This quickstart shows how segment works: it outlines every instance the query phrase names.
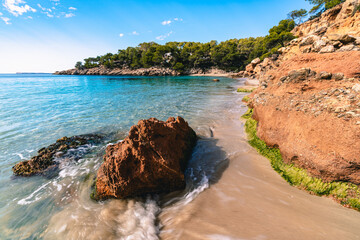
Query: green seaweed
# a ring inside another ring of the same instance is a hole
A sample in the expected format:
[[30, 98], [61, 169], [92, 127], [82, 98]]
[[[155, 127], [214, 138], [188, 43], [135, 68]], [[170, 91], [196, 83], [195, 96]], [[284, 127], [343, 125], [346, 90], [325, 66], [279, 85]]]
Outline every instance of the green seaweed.
[[246, 96], [241, 100], [246, 103], [250, 101], [250, 100], [249, 96]]
[[93, 180], [93, 181], [91, 185], [91, 189], [90, 198], [95, 201], [99, 201], [99, 198], [97, 194], [97, 188], [96, 186], [97, 180], [96, 176]]
[[291, 185], [307, 191], [315, 195], [332, 197], [343, 205], [360, 211], [360, 190], [358, 186], [348, 182], [324, 182], [322, 179], [310, 176], [306, 170], [299, 168], [292, 164], [286, 164], [283, 160], [282, 156], [278, 148], [272, 148], [266, 145], [266, 143], [257, 137], [257, 121], [252, 118], [253, 113], [253, 109], [250, 109], [241, 117], [246, 119], [245, 130], [248, 136], [248, 143], [257, 150], [260, 154], [269, 159], [272, 167], [277, 172]]
[[244, 93], [250, 93], [254, 91], [255, 89], [256, 88], [251, 89], [243, 88], [239, 88], [238, 87], [237, 92]]

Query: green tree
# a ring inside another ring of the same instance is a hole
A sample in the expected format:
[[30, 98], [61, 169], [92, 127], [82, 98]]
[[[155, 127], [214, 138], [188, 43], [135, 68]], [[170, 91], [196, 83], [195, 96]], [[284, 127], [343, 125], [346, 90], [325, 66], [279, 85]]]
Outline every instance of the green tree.
[[305, 0], [307, 1], [314, 6], [310, 11], [311, 14], [315, 15], [320, 14], [325, 11], [341, 3], [345, 2], [345, 0]]
[[83, 69], [84, 67], [82, 62], [80, 61], [79, 61], [75, 64], [75, 68], [79, 70]]
[[137, 47], [129, 47], [126, 49], [120, 49], [116, 54], [108, 53], [102, 56], [86, 58], [82, 67], [87, 68], [93, 68], [101, 66], [108, 68], [126, 68], [135, 69], [143, 67], [147, 68], [155, 66], [171, 68], [181, 73], [185, 72], [193, 68], [199, 68], [204, 71], [212, 67], [214, 67], [229, 71], [236, 71], [244, 69], [247, 64], [257, 57], [264, 58], [276, 53], [278, 49], [294, 38], [290, 31], [295, 27], [295, 22], [289, 19], [278, 22], [280, 23], [269, 30], [269, 34], [263, 37], [239, 39], [232, 39], [221, 42], [212, 41], [207, 43], [193, 42], [169, 42], [163, 45], [152, 42], [139, 44]]
[[288, 14], [288, 18], [292, 19], [292, 20], [298, 24], [301, 24], [303, 22], [303, 18], [305, 18], [308, 14], [307, 10], [303, 9], [299, 9], [301, 10], [295, 10], [291, 12]]
[[185, 67], [181, 62], [177, 62], [173, 68], [175, 70], [181, 73], [182, 75], [183, 71], [184, 73]]

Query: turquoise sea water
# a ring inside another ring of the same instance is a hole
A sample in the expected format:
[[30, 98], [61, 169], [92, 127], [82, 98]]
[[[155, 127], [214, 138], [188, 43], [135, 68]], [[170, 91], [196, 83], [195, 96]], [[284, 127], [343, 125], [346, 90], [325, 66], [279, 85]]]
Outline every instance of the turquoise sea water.
[[[220, 82], [214, 82], [211, 77], [128, 77], [25, 75], [0, 75], [0, 239], [99, 239], [96, 234], [109, 237], [103, 239], [156, 239], [159, 230], [154, 216], [159, 210], [159, 206], [155, 200], [149, 199], [144, 202], [118, 202], [114, 210], [112, 201], [102, 204], [95, 203], [88, 199], [90, 181], [87, 180], [88, 176], [94, 174], [101, 163], [101, 156], [107, 143], [119, 140], [125, 136], [130, 127], [139, 120], [154, 117], [164, 120], [172, 116], [183, 116], [200, 135], [210, 134], [211, 123], [228, 107], [230, 111], [233, 106], [229, 103], [235, 94], [235, 86], [239, 81], [222, 77]], [[58, 138], [88, 133], [101, 133], [110, 134], [106, 142], [99, 146], [90, 146], [86, 149], [78, 162], [68, 162], [62, 166], [59, 175], [51, 179], [40, 176], [28, 178], [13, 178], [11, 169], [14, 164], [35, 155], [37, 150], [55, 142]], [[110, 225], [113, 220], [110, 216], [105, 219], [91, 220], [95, 225], [88, 228], [80, 227], [73, 233], [60, 219], [68, 223], [68, 219], [81, 218], [84, 225], [87, 214], [101, 215], [106, 210], [110, 211], [121, 211], [116, 216], [125, 216], [136, 221], [129, 231], [128, 225], [122, 227], [121, 223], [116, 222], [116, 227]], [[139, 214], [153, 224], [143, 223], [137, 218]], [[123, 210], [119, 210], [117, 206], [123, 206]], [[75, 216], [73, 212], [82, 210]]]

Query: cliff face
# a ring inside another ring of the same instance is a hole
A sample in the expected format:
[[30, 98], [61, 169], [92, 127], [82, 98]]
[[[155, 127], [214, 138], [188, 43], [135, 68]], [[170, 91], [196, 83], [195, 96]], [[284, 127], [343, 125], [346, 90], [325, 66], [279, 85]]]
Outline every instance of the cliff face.
[[245, 72], [239, 72], [240, 76], [260, 79], [261, 86], [252, 94], [249, 104], [254, 110], [254, 117], [258, 122], [258, 136], [268, 144], [279, 148], [283, 156], [284, 161], [306, 169], [310, 174], [328, 181], [348, 181], [360, 185], [360, 50], [360, 13], [355, 11], [358, 1], [348, 0], [343, 4], [327, 11], [319, 18], [305, 23], [295, 28], [293, 32], [299, 37], [280, 50], [280, 54], [268, 58], [263, 61], [255, 60], [247, 67]]
[[319, 18], [306, 22], [302, 25], [298, 26], [292, 31], [295, 36], [301, 37], [310, 35], [322, 32], [327, 35], [332, 34], [348, 34], [358, 36], [360, 35], [360, 13], [356, 12], [359, 1], [357, 0], [350, 0], [327, 11]]

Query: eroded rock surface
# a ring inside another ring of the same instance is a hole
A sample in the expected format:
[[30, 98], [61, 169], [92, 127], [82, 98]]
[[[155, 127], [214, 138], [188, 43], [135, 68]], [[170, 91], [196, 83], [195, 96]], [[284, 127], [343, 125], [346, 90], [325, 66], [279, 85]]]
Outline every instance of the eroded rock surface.
[[360, 185], [360, 80], [355, 78], [348, 78], [342, 73], [317, 72], [309, 68], [304, 68], [290, 71], [288, 75], [269, 81], [267, 88], [258, 88], [251, 96], [249, 103], [250, 107], [254, 109], [254, 117], [258, 122], [258, 136], [270, 146], [278, 147], [285, 162], [290, 163], [305, 169], [313, 176], [319, 177], [326, 181], [347, 181]]
[[42, 173], [48, 169], [56, 167], [59, 163], [55, 161], [55, 158], [64, 155], [67, 151], [71, 149], [75, 149], [86, 144], [99, 143], [103, 136], [92, 134], [87, 135], [83, 135], [70, 137], [71, 138], [65, 137], [59, 139], [53, 144], [45, 148], [43, 148], [38, 151], [38, 155], [33, 157], [29, 160], [20, 162], [13, 167], [13, 171], [16, 176], [24, 176], [26, 177]]
[[121, 198], [144, 195], [144, 194], [168, 192], [178, 190], [185, 188], [184, 171], [193, 149], [196, 143], [196, 134], [182, 118], [169, 118], [166, 122], [160, 121], [154, 118], [139, 121], [137, 125], [133, 126], [130, 131], [128, 136], [121, 142], [107, 147], [104, 162], [98, 171], [94, 199]]

